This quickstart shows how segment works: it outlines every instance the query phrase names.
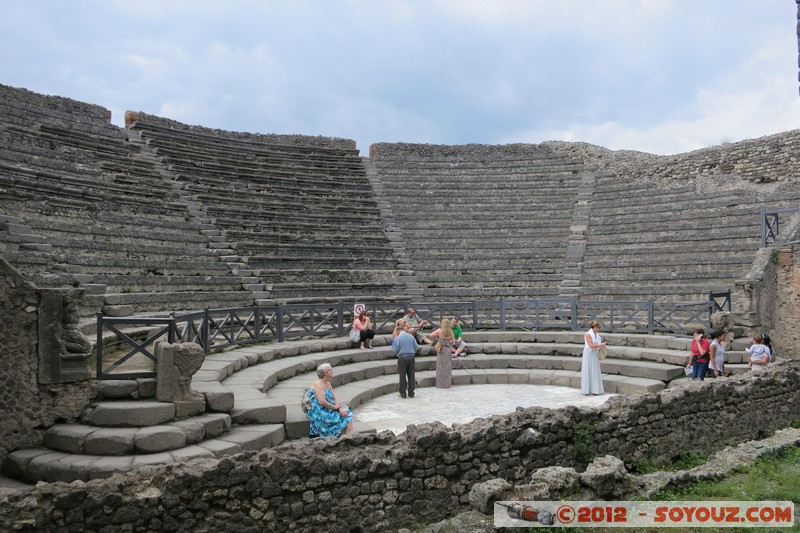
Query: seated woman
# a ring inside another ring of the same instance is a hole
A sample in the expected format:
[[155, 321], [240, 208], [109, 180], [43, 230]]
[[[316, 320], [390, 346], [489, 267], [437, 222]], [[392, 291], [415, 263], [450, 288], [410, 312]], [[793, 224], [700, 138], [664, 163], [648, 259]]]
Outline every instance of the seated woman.
[[364, 343], [368, 340], [368, 347], [373, 349], [373, 341], [375, 334], [371, 321], [366, 311], [362, 311], [356, 318], [353, 323], [353, 328], [360, 332], [360, 348], [365, 349]]
[[309, 436], [314, 437], [337, 437], [344, 433], [349, 433], [353, 431], [352, 423], [353, 415], [347, 407], [336, 400], [332, 387], [330, 383], [334, 373], [330, 363], [323, 363], [318, 367], [317, 372], [318, 379], [313, 383], [309, 392], [310, 400], [310, 405], [306, 415], [310, 422], [310, 429]]

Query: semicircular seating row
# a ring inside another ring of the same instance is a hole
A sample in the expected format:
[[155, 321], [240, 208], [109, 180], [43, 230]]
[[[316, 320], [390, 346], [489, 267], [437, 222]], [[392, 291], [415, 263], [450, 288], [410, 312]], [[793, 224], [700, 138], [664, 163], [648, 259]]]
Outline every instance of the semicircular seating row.
[[[182, 462], [197, 458], [213, 458], [275, 446], [287, 439], [306, 438], [310, 426], [299, 405], [302, 392], [314, 381], [316, 367], [326, 361], [337, 369], [333, 383], [338, 399], [354, 408], [378, 396], [397, 393], [398, 382], [396, 362], [389, 346], [389, 336], [376, 336], [374, 349], [354, 349], [345, 337], [287, 342], [247, 347], [208, 356], [192, 382], [193, 388], [206, 397], [206, 413], [191, 417], [176, 417], [175, 404], [154, 401], [155, 380], [122, 380], [96, 381], [93, 386], [101, 400], [85, 411], [80, 423], [54, 425], [46, 430], [43, 448], [12, 451], [4, 463], [5, 474], [27, 482], [84, 480], [102, 478], [148, 465]], [[478, 384], [534, 384], [580, 388], [580, 359], [583, 335], [579, 332], [466, 332], [470, 357], [454, 360], [453, 385]], [[607, 392], [625, 394], [658, 392], [683, 377], [689, 339], [660, 336], [608, 334], [609, 356], [602, 364], [604, 386]], [[428, 346], [421, 348], [416, 362], [418, 387], [432, 387], [435, 380], [435, 357]], [[735, 373], [746, 371], [743, 351], [729, 351], [729, 368]], [[356, 432], [374, 432], [369, 423], [357, 422]]]

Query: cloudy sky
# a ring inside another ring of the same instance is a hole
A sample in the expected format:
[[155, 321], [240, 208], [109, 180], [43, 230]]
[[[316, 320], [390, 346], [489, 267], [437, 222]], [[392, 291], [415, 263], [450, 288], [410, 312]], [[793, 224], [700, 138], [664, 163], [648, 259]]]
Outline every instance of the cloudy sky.
[[0, 26], [0, 83], [101, 105], [112, 110], [114, 124], [122, 125], [125, 110], [142, 111], [193, 124], [238, 131], [319, 135], [355, 139], [363, 156], [373, 142], [416, 142], [441, 144], [584, 141], [614, 149], [631, 149], [668, 154], [800, 128], [795, 1], [789, 0], [75, 0], [4, 0]]

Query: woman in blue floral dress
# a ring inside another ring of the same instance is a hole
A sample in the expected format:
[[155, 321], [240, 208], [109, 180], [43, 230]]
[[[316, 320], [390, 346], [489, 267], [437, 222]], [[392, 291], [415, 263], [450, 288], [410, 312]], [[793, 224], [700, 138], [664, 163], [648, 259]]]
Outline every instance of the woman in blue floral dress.
[[353, 416], [350, 410], [344, 405], [337, 401], [330, 383], [333, 376], [333, 369], [329, 363], [324, 363], [317, 368], [318, 378], [313, 384], [309, 392], [310, 406], [306, 414], [310, 422], [310, 437], [337, 437], [344, 433], [349, 433], [353, 431], [352, 422]]

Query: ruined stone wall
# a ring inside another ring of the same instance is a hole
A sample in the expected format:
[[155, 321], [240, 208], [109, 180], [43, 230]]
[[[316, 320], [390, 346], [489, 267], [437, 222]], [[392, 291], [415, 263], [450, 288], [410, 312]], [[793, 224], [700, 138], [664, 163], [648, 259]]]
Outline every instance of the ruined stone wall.
[[[548, 141], [538, 144], [481, 145], [473, 144], [456, 146], [400, 143], [380, 143], [370, 146], [370, 157], [377, 160], [384, 158], [412, 160], [416, 158], [435, 157], [463, 158], [470, 160], [541, 156], [558, 157], [578, 161], [601, 172], [618, 176], [622, 179], [647, 180], [665, 187], [673, 180], [698, 179], [698, 184], [711, 183], [718, 187], [760, 184], [779, 184], [786, 181], [800, 182], [800, 129], [733, 143], [726, 143], [686, 153], [664, 156], [629, 150], [611, 150], [592, 144], [577, 142]], [[752, 188], [755, 194], [758, 188]]]
[[[59, 96], [45, 95], [33, 92], [23, 88], [16, 88], [0, 84], [0, 100], [4, 106], [15, 107], [16, 111], [26, 115], [31, 123], [48, 123], [61, 124], [64, 120], [85, 127], [93, 125], [103, 125], [109, 128], [119, 129], [111, 124], [111, 111], [101, 106]], [[7, 114], [6, 120], [10, 119], [11, 112]], [[47, 112], [42, 111], [47, 108]]]
[[800, 245], [781, 247], [777, 252], [776, 271], [778, 299], [774, 315], [774, 331], [772, 335], [773, 347], [778, 357], [794, 357], [800, 359], [800, 350], [796, 350], [800, 343]]
[[236, 132], [193, 125], [188, 125], [169, 119], [141, 112], [128, 111], [125, 115], [125, 122], [126, 128], [132, 127], [137, 121], [141, 120], [150, 124], [176, 130], [182, 130], [216, 139], [225, 138], [239, 141], [290, 146], [332, 148], [337, 149], [356, 150], [356, 141], [348, 139], [331, 137], [285, 134], [262, 134], [242, 132]]
[[760, 377], [749, 376], [692, 383], [653, 394], [613, 398], [602, 408], [522, 409], [513, 414], [475, 421], [449, 430], [439, 423], [410, 427], [406, 434], [353, 435], [337, 440], [294, 441], [260, 453], [153, 469], [88, 483], [48, 484], [0, 500], [0, 529], [108, 531], [114, 528], [202, 531], [380, 531], [413, 528], [449, 517], [467, 508], [469, 491], [475, 483], [501, 477], [516, 483], [527, 481], [534, 470], [549, 465], [584, 466], [593, 456], [616, 455], [629, 464], [635, 460], [660, 461], [691, 451], [706, 455], [746, 440], [761, 438], [800, 419], [800, 362], [776, 366]]
[[553, 141], [541, 143], [555, 155], [567, 156], [598, 167], [602, 171], [623, 177], [652, 181], [668, 187], [670, 180], [698, 179], [699, 184], [710, 181], [714, 186], [724, 187], [728, 184], [738, 187], [748, 184], [776, 184], [786, 181], [800, 182], [800, 160], [796, 156], [800, 147], [800, 129], [757, 138], [722, 144], [681, 154], [660, 156], [642, 152], [621, 150], [614, 151], [586, 143], [572, 143]]
[[41, 296], [35, 287], [26, 282], [6, 261], [0, 258], [0, 317], [4, 326], [0, 329], [0, 460], [11, 451], [21, 448], [29, 448], [41, 445], [43, 437], [43, 429], [62, 419], [66, 420], [76, 418], [88, 402], [88, 387], [86, 383], [40, 386], [38, 382], [39, 362], [38, 344], [39, 310]]

